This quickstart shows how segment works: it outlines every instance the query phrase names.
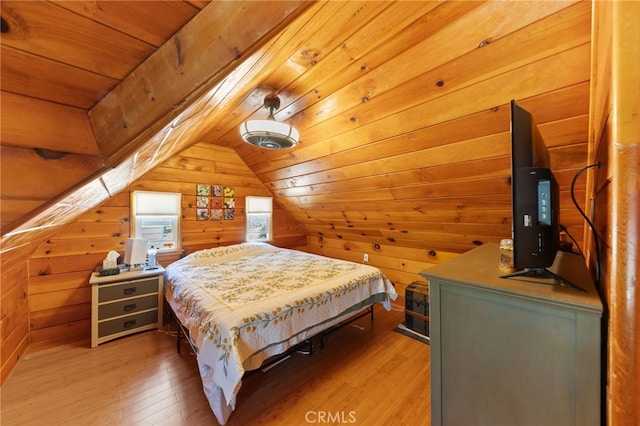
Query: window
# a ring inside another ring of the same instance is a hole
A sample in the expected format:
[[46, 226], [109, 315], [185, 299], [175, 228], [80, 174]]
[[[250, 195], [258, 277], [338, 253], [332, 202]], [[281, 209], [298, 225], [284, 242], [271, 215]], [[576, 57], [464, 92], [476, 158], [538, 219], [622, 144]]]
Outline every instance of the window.
[[179, 232], [181, 201], [181, 193], [176, 193], [137, 191], [133, 191], [131, 205], [133, 221], [131, 234], [132, 238], [141, 238], [146, 239], [148, 248], [152, 246], [156, 248], [160, 251], [178, 249], [180, 238]]
[[247, 222], [246, 241], [268, 241], [272, 240], [272, 197], [246, 196], [246, 218]]

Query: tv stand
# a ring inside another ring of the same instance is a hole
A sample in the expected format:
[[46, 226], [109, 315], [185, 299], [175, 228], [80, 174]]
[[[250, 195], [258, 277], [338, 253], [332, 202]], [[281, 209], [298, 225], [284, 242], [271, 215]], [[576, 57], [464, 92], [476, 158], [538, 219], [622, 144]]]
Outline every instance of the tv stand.
[[536, 279], [501, 279], [499, 265], [500, 253], [498, 243], [488, 243], [420, 272], [420, 276], [429, 281], [429, 317], [431, 381], [431, 426], [469, 425], [509, 425], [528, 426], [551, 425], [576, 426], [601, 426], [601, 396], [605, 389], [601, 377], [602, 319], [603, 307], [583, 257], [560, 252], [549, 270], [577, 284], [589, 292], [575, 291], [567, 286], [553, 285], [555, 281], [547, 277]]
[[577, 285], [555, 273], [545, 268], [541, 267], [542, 268], [526, 268], [513, 273], [499, 276], [502, 278], [508, 278], [522, 276], [540, 276], [548, 278], [554, 279], [562, 284], [567, 285], [575, 290], [587, 293], [587, 290]]

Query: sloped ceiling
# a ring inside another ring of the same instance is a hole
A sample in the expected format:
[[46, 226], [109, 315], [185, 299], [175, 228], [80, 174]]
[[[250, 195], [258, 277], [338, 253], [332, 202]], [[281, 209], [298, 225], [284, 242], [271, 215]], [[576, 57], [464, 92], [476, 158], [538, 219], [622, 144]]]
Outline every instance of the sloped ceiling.
[[[150, 169], [195, 142], [204, 141], [234, 148], [310, 236], [324, 236], [457, 252], [510, 235], [509, 142], [509, 101], [513, 99], [532, 112], [551, 151], [552, 165], [564, 194], [560, 219], [581, 238], [582, 222], [568, 201], [571, 178], [586, 163], [589, 101], [590, 2], [535, 2], [409, 2], [312, 2], [298, 1], [244, 2], [156, 1], [128, 2], [2, 1], [2, 214], [2, 251], [7, 251], [37, 241], [122, 189]], [[277, 92], [283, 103], [275, 118], [295, 124], [301, 134], [301, 144], [288, 151], [268, 151], [242, 143], [237, 127], [246, 118], [267, 116], [262, 104], [265, 94]], [[578, 184], [577, 199], [584, 200], [584, 185]]]

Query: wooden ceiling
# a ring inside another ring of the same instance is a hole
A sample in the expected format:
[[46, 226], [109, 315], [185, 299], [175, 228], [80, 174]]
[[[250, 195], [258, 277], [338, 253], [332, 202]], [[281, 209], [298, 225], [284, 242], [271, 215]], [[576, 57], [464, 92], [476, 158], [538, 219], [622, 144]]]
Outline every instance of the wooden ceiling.
[[[563, 193], [561, 220], [580, 239], [583, 225], [570, 200], [569, 189], [573, 176], [587, 161], [590, 66], [591, 3], [571, 1], [483, 2], [275, 1], [271, 2], [139, 1], [2, 1], [2, 152], [1, 197], [2, 251], [36, 242], [122, 189], [155, 166], [194, 143], [204, 141], [233, 148], [310, 235], [458, 252], [510, 235], [509, 134], [509, 100], [515, 99], [533, 114], [550, 149], [553, 168]], [[262, 98], [275, 91], [283, 101], [275, 118], [292, 123], [301, 133], [301, 144], [290, 150], [270, 152], [241, 142], [238, 125], [249, 117], [266, 117]], [[584, 184], [578, 183], [576, 198], [584, 201]]]

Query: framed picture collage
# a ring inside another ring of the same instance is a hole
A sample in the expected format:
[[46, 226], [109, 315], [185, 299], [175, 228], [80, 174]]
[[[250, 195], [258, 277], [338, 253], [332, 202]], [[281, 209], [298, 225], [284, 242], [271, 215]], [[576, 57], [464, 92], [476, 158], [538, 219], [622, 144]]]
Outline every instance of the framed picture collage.
[[235, 219], [235, 188], [231, 186], [212, 185], [204, 184], [196, 184], [196, 214], [197, 220], [231, 220]]

